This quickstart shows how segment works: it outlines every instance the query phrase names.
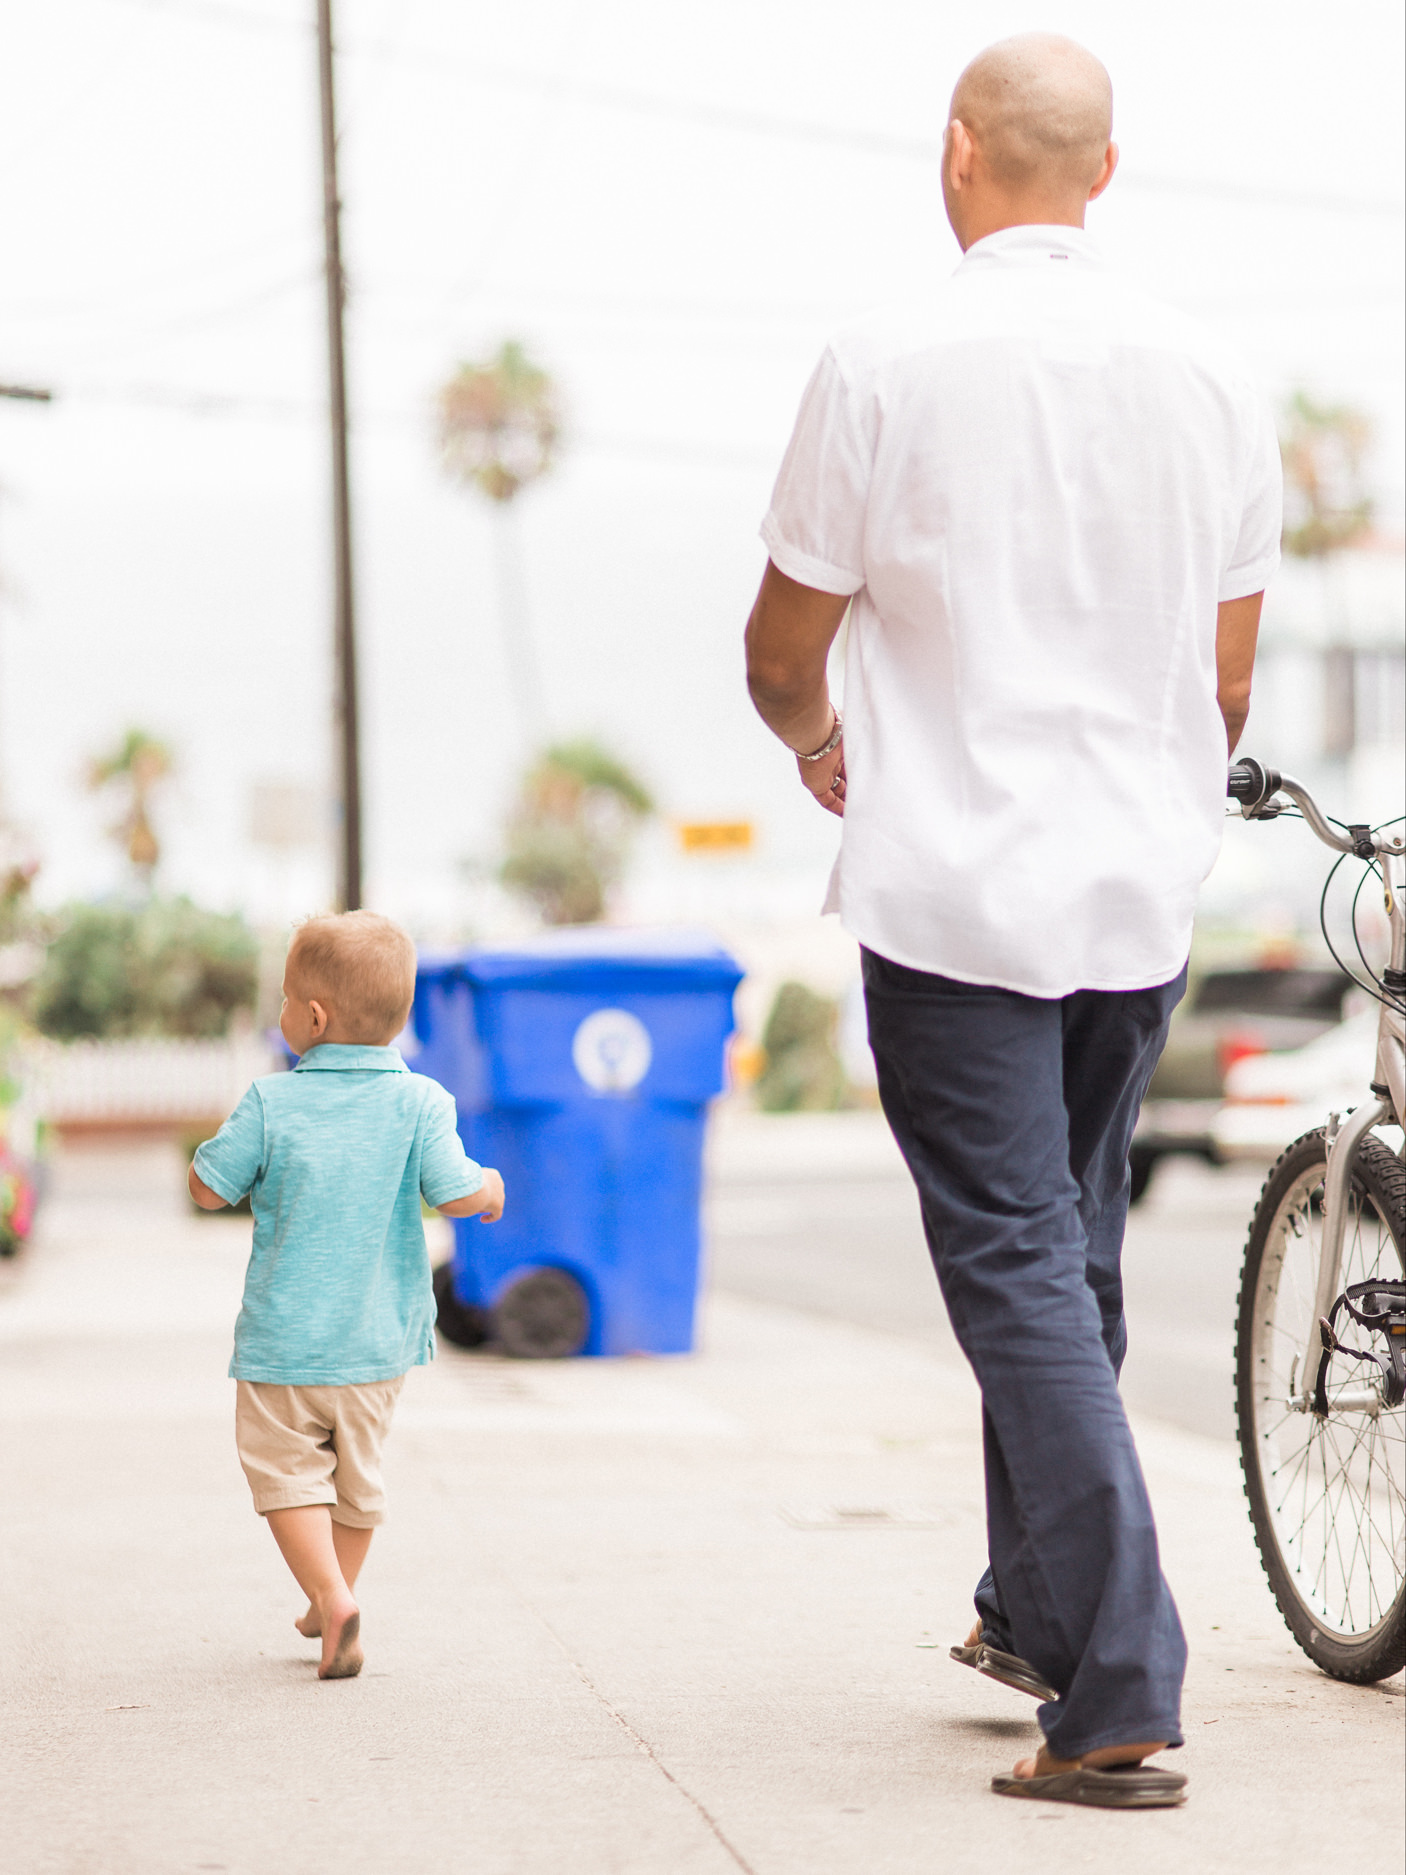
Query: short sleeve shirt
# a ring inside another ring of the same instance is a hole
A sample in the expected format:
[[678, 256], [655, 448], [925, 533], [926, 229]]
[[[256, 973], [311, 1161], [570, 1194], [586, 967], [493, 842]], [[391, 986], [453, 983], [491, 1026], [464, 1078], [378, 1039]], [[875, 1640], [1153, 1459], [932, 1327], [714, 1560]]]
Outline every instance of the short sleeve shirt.
[[834, 339], [809, 384], [761, 533], [776, 567], [812, 589], [853, 596], [845, 664], [846, 817], [829, 905], [863, 944], [902, 965], [1042, 997], [1146, 987], [1175, 977], [1187, 957], [1197, 892], [1219, 849], [1225, 809], [1226, 741], [1215, 693], [1217, 603], [1262, 591], [1279, 561], [1281, 466], [1270, 414], [1248, 375], [1211, 335], [1117, 276], [1081, 229], [1022, 225], [973, 244], [948, 284], [924, 303], [870, 319]]
[[409, 1072], [395, 1048], [323, 1043], [304, 1055], [293, 1072], [257, 1079], [213, 1139], [199, 1147], [193, 1163], [198, 1178], [229, 1203], [250, 1195], [255, 1231], [230, 1371], [237, 1379], [288, 1384], [352, 1384], [392, 1378], [433, 1358], [434, 1305], [420, 1199], [434, 1207], [476, 1192], [483, 1172], [465, 1153], [457, 1133], [454, 1098], [432, 1079]]

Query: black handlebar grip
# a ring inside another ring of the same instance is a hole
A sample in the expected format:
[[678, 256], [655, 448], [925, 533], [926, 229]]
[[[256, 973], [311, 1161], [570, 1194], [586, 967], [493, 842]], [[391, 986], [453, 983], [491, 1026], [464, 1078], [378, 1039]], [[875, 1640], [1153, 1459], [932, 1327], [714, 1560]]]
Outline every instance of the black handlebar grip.
[[1254, 758], [1244, 757], [1230, 767], [1227, 782], [1227, 796], [1241, 802], [1246, 809], [1253, 810], [1263, 807], [1281, 786], [1280, 772], [1265, 767]]

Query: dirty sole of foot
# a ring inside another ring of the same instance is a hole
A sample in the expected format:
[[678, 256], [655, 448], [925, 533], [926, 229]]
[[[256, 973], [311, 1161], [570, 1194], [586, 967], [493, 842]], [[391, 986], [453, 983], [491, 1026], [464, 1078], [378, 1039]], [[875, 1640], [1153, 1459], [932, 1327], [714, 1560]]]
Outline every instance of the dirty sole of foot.
[[319, 1666], [319, 1678], [324, 1680], [355, 1677], [362, 1670], [363, 1654], [359, 1642], [359, 1612], [348, 1618], [340, 1631], [331, 1660]]
[[1118, 1808], [1176, 1807], [1186, 1800], [1186, 1778], [1182, 1774], [1132, 1765], [1103, 1768], [1080, 1768], [1072, 1771], [1026, 1778], [998, 1774], [991, 1782], [995, 1793], [1036, 1801], [1072, 1803], [1095, 1807]]

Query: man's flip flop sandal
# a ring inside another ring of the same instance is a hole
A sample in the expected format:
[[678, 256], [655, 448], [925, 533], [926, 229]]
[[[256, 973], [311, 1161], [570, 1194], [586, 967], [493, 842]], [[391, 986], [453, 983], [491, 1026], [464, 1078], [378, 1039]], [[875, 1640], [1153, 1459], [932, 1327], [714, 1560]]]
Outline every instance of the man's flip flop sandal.
[[1031, 1664], [1020, 1657], [996, 1649], [984, 1643], [971, 1645], [952, 1646], [949, 1657], [1005, 1685], [1043, 1701], [1057, 1701], [1058, 1695]]
[[1008, 1774], [993, 1776], [992, 1789], [997, 1793], [1036, 1801], [1061, 1802], [1110, 1808], [1174, 1807], [1185, 1802], [1187, 1779], [1183, 1774], [1132, 1764], [1102, 1768], [1082, 1767], [1066, 1772], [1021, 1778]]

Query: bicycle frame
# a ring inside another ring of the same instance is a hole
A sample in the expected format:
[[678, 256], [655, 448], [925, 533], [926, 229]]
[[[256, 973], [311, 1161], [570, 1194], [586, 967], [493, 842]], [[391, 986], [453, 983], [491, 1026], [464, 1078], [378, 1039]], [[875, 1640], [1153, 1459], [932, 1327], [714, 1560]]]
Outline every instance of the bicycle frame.
[[[1360, 825], [1343, 832], [1329, 822], [1303, 784], [1246, 758], [1231, 771], [1230, 793], [1240, 801], [1243, 818], [1270, 818], [1282, 811], [1284, 794], [1291, 798], [1322, 844], [1379, 864], [1390, 931], [1390, 958], [1385, 981], [1396, 997], [1381, 998], [1372, 1099], [1352, 1111], [1342, 1123], [1336, 1113], [1329, 1117], [1321, 1251], [1313, 1318], [1300, 1359], [1294, 1408], [1311, 1413], [1318, 1365], [1313, 1330], [1330, 1316], [1338, 1291], [1348, 1216], [1352, 1166], [1363, 1138], [1375, 1127], [1393, 1120], [1406, 1129], [1406, 1022], [1403, 1018], [1403, 992], [1406, 988], [1406, 914], [1403, 910], [1406, 870], [1402, 835], [1389, 838]], [[1380, 1389], [1367, 1388], [1336, 1398], [1336, 1410], [1380, 1410]]]

